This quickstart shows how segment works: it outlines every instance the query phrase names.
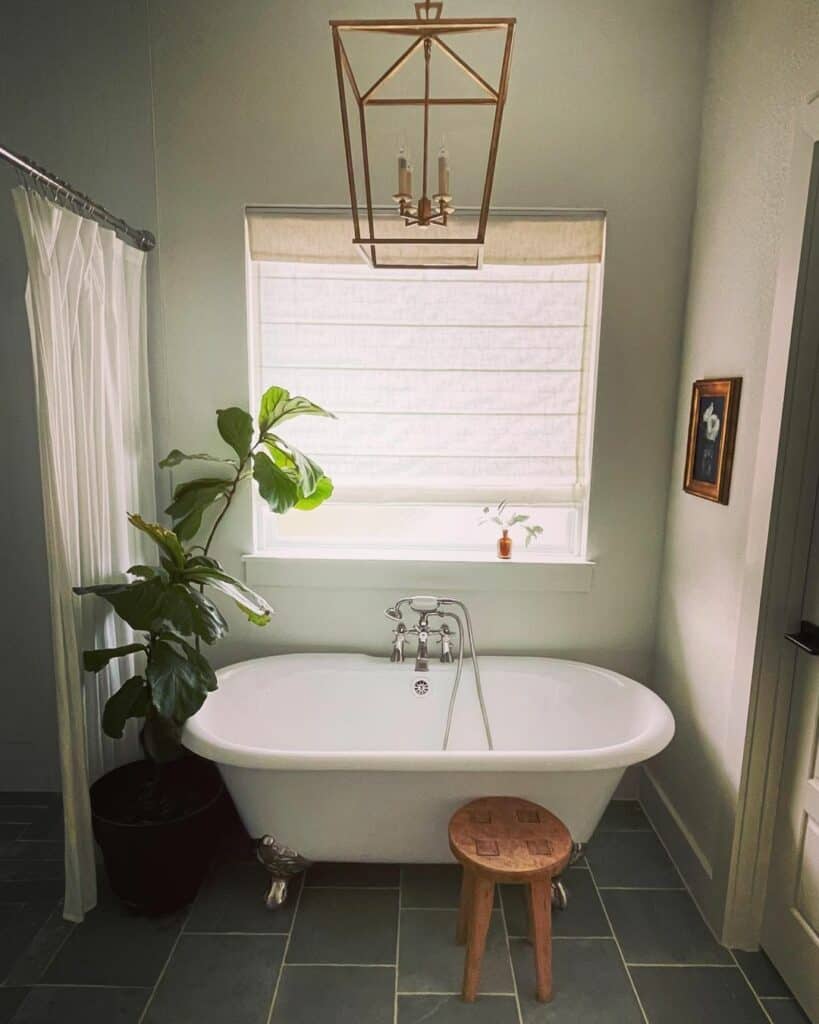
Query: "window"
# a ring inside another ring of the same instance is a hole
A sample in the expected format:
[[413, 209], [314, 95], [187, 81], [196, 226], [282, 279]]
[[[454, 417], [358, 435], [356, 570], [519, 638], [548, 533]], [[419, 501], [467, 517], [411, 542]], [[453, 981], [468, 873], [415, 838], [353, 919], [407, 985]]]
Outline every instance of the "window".
[[[506, 499], [544, 529], [525, 554], [535, 560], [584, 557], [601, 278], [602, 217], [504, 221], [493, 251], [488, 241], [483, 271], [371, 270], [353, 253], [346, 222], [326, 217], [302, 218], [261, 214], [249, 217], [251, 359], [254, 400], [273, 383], [307, 396], [338, 415], [337, 421], [306, 417], [288, 422], [286, 437], [318, 461], [335, 482], [334, 498], [317, 510], [275, 517], [259, 506], [256, 518], [256, 550], [300, 553], [343, 549], [347, 553], [492, 559], [498, 528], [479, 524], [483, 507]], [[525, 551], [520, 535], [516, 554]]]

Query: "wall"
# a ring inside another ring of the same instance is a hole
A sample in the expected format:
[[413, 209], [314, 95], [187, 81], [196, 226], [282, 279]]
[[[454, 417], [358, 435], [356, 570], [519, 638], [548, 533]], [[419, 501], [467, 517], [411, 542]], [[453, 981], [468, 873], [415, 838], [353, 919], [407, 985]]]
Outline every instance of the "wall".
[[[690, 287], [682, 358], [658, 625], [654, 685], [671, 706], [677, 720], [677, 735], [672, 746], [651, 767], [646, 797], [697, 898], [716, 930], [721, 932], [742, 763], [742, 746], [733, 739], [747, 712], [750, 658], [736, 659], [743, 579], [750, 559], [746, 549], [757, 446], [758, 410], [766, 379], [770, 323], [796, 109], [819, 88], [819, 10], [813, 0], [716, 0], [712, 18]], [[730, 505], [721, 507], [682, 493], [681, 486], [691, 381], [699, 377], [732, 375], [744, 378]]]
[[[490, 651], [558, 653], [600, 663], [645, 679], [650, 667], [698, 147], [708, 12], [706, 0], [548, 0], [447, 0], [448, 15], [510, 13], [520, 19], [493, 199], [498, 205], [604, 208], [609, 212], [607, 256], [590, 526], [590, 556], [598, 563], [589, 593], [478, 590], [467, 572], [447, 579], [471, 605], [481, 648]], [[155, 102], [163, 328], [157, 396], [157, 452], [215, 447], [214, 409], [247, 402], [243, 205], [344, 203], [346, 187], [328, 18], [410, 15], [401, 2], [350, 0], [242, 0], [227, 7], [188, 0], [150, 0]], [[279, 613], [265, 632], [232, 619], [232, 635], [215, 655], [220, 662], [282, 649], [346, 649], [385, 652], [389, 635], [381, 610], [412, 584], [405, 566], [385, 566], [375, 586], [357, 587], [353, 566], [345, 583], [327, 586], [307, 571], [297, 585], [266, 592]], [[234, 508], [218, 552], [235, 572], [251, 544], [249, 503]]]
[[[0, 65], [3, 69], [0, 97], [0, 142], [30, 156], [138, 226], [155, 227], [154, 171], [146, 6], [129, 0], [84, 0], [82, 7], [53, 0], [27, 0], [25, 4], [4, 5], [0, 38]], [[0, 162], [0, 379], [4, 383], [0, 414], [0, 439], [5, 486], [0, 511], [4, 580], [0, 632], [3, 711], [0, 717], [0, 789], [59, 789], [48, 587], [30, 348], [24, 301], [26, 273], [23, 247], [8, 190], [16, 184], [15, 174]]]

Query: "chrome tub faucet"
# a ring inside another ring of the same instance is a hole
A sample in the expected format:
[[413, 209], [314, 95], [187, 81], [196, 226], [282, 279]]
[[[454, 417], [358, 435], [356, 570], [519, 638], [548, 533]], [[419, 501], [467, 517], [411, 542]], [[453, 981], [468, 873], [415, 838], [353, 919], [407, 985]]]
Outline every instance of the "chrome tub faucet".
[[[412, 636], [417, 637], [417, 645], [415, 667], [415, 672], [425, 672], [429, 670], [429, 641], [436, 641], [441, 645], [440, 659], [441, 663], [453, 663], [454, 640], [452, 632], [445, 622], [438, 628], [431, 628], [428, 617], [432, 614], [442, 617], [450, 613], [438, 610], [439, 601], [435, 598], [405, 599], [386, 611], [386, 616], [396, 622], [392, 639], [391, 663], [403, 663], [405, 659], [404, 648], [408, 638]], [[407, 628], [403, 622], [400, 606], [407, 601], [412, 609], [419, 613], [418, 624]]]

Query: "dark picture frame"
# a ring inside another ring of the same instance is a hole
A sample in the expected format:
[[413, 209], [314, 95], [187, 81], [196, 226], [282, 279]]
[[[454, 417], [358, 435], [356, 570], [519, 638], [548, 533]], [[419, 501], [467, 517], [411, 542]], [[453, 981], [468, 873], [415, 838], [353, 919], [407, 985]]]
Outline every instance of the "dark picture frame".
[[741, 378], [700, 379], [693, 383], [684, 479], [683, 487], [686, 492], [721, 504], [728, 504], [742, 382]]

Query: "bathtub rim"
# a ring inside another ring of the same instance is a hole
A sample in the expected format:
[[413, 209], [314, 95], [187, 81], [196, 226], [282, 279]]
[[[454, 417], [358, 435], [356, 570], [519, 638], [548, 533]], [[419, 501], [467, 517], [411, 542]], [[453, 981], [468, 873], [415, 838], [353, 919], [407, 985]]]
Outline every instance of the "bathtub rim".
[[[675, 735], [675, 723], [671, 711], [659, 695], [641, 683], [613, 670], [582, 661], [523, 654], [527, 659], [573, 665], [609, 675], [629, 687], [638, 687], [649, 701], [648, 722], [642, 731], [623, 742], [602, 747], [564, 750], [353, 750], [289, 750], [243, 745], [213, 734], [195, 716], [186, 722], [182, 735], [183, 745], [190, 750], [217, 763], [241, 768], [316, 771], [339, 770], [356, 771], [438, 772], [499, 770], [505, 772], [558, 771], [586, 771], [625, 768], [649, 759], [664, 749]], [[268, 659], [298, 656], [316, 656], [316, 652], [289, 652], [248, 659], [225, 666], [217, 671], [217, 677]], [[328, 655], [362, 657], [378, 662], [384, 659], [361, 652], [338, 652]]]

